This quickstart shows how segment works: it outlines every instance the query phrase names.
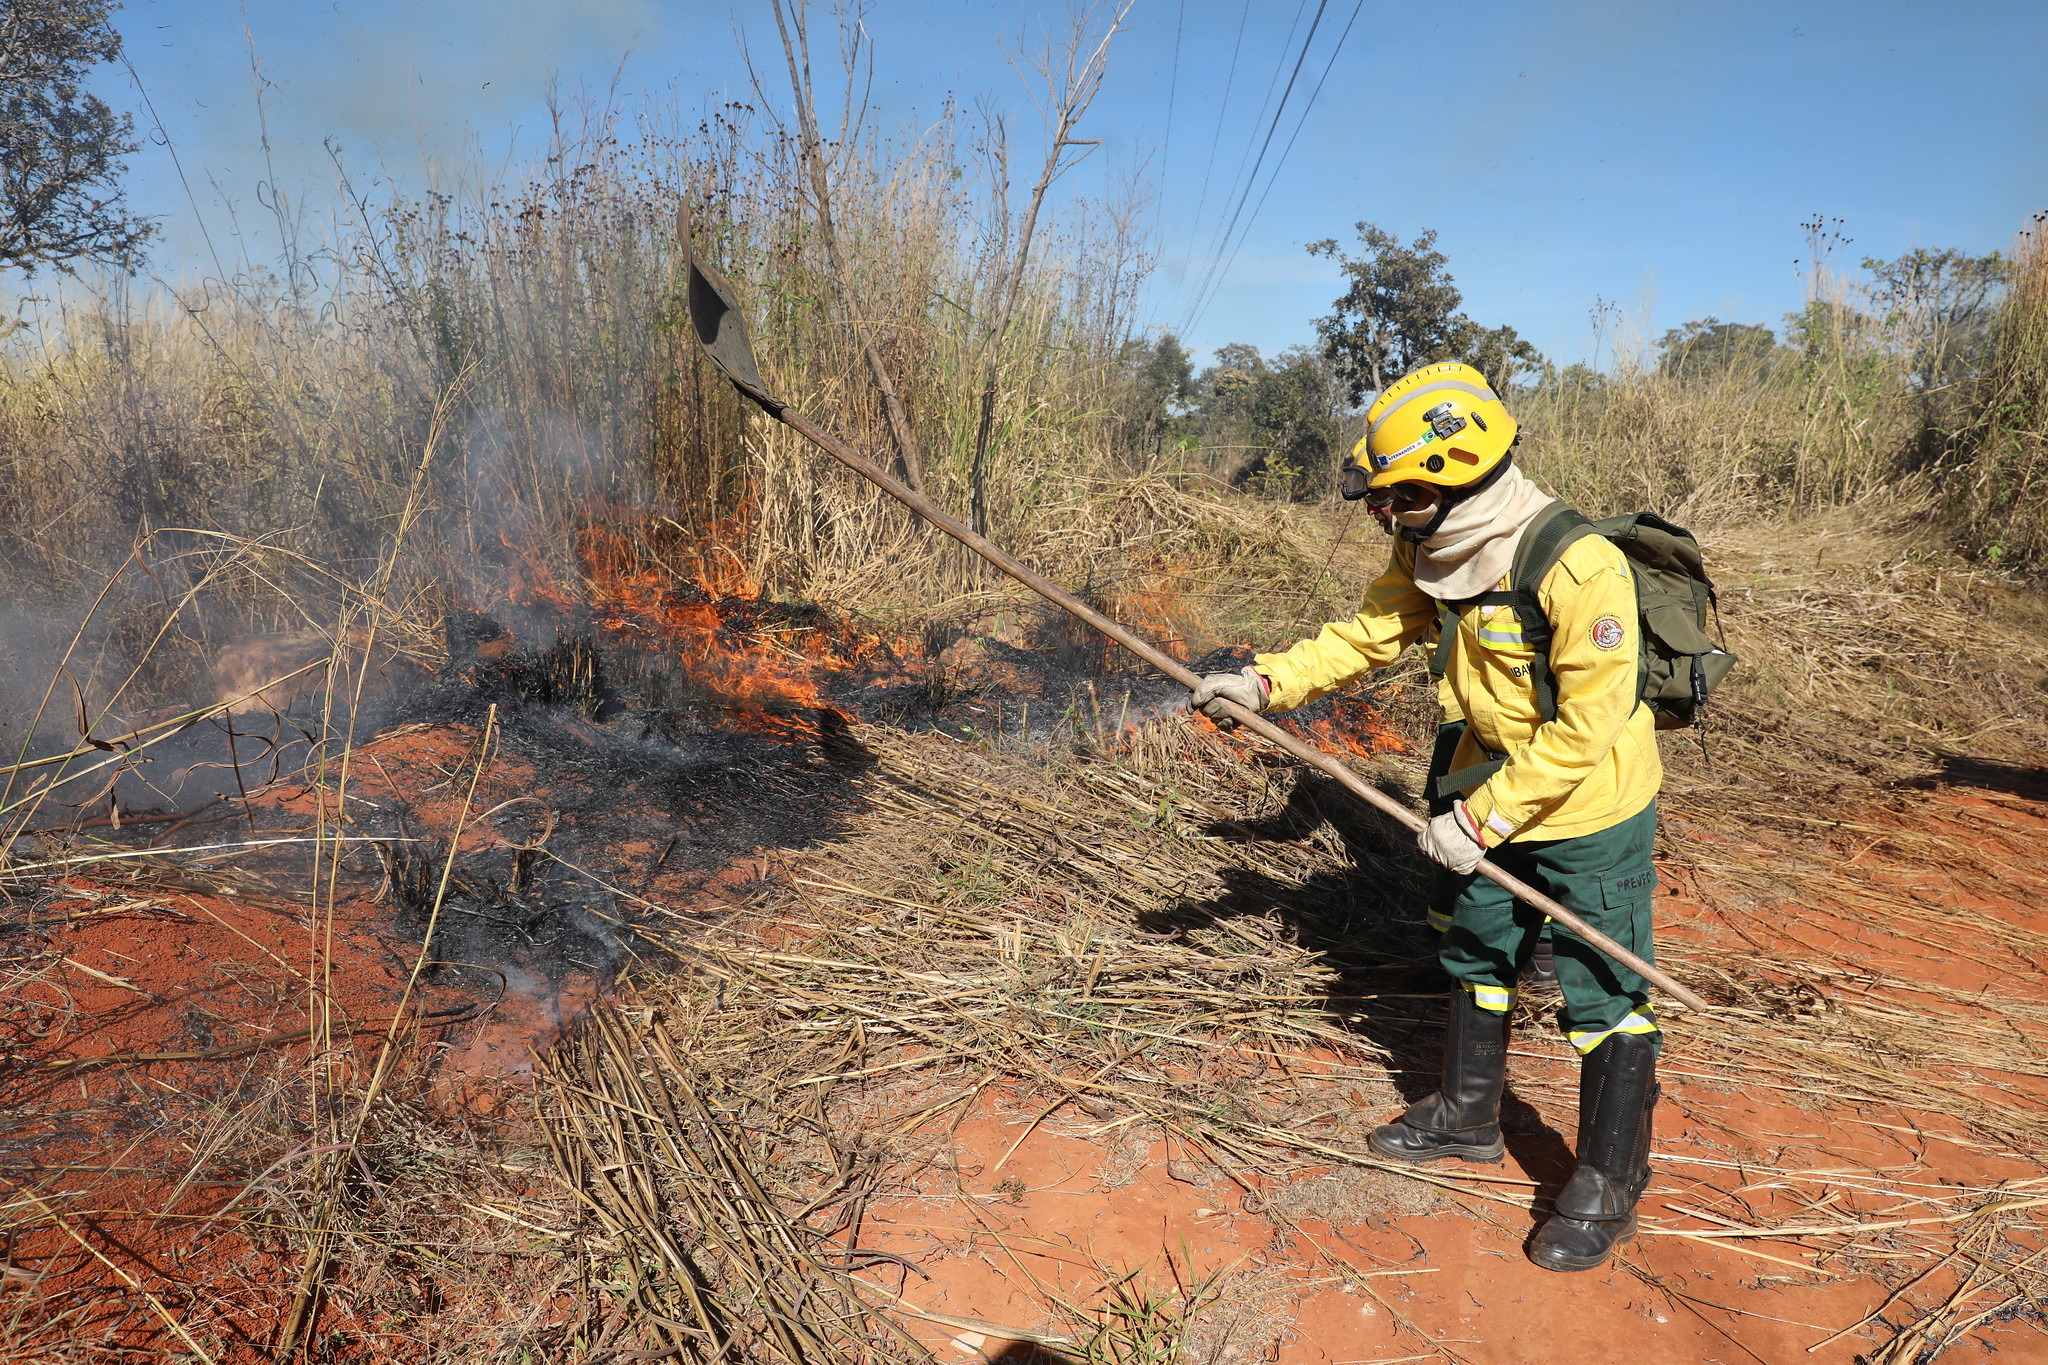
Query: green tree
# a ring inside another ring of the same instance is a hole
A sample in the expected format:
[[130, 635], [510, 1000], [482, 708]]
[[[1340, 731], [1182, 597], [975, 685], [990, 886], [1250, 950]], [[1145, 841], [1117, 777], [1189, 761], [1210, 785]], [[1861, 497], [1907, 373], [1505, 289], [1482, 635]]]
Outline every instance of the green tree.
[[1838, 359], [1872, 354], [1879, 346], [1881, 339], [1877, 321], [1852, 305], [1835, 299], [1816, 298], [1808, 301], [1799, 311], [1786, 314], [1784, 320], [1787, 343], [1810, 363], [1830, 357]]
[[1460, 310], [1463, 299], [1448, 269], [1448, 258], [1436, 248], [1437, 232], [1427, 229], [1408, 245], [1371, 222], [1357, 223], [1360, 248], [1356, 256], [1344, 253], [1334, 238], [1310, 244], [1309, 253], [1337, 261], [1348, 282], [1347, 291], [1334, 302], [1334, 313], [1316, 322], [1324, 352], [1355, 405], [1420, 364], [1458, 360], [1478, 368], [1498, 388], [1510, 388], [1521, 375], [1541, 372], [1545, 363], [1539, 351], [1509, 326], [1484, 327]]
[[1746, 366], [1761, 369], [1772, 363], [1777, 350], [1777, 337], [1765, 325], [1724, 322], [1710, 315], [1667, 331], [1658, 343], [1660, 372], [1680, 379], [1700, 379]]
[[125, 157], [136, 149], [132, 119], [80, 87], [93, 67], [120, 59], [121, 39], [110, 23], [111, 0], [0, 0], [0, 265], [31, 274], [44, 265], [67, 271], [82, 261], [104, 261], [126, 266], [155, 231], [154, 223], [128, 213], [119, 181]]
[[1164, 442], [1172, 437], [1180, 415], [1195, 394], [1194, 371], [1191, 352], [1174, 333], [1166, 332], [1151, 341], [1135, 338], [1126, 341], [1119, 352], [1129, 393], [1128, 406], [1123, 414], [1124, 446], [1138, 465], [1157, 457]]
[[1890, 261], [1867, 258], [1861, 263], [1871, 276], [1871, 297], [1884, 323], [1908, 350], [1913, 381], [1924, 390], [1936, 388], [1979, 371], [1988, 356], [1996, 301], [2011, 275], [2011, 264], [1999, 253], [1976, 256], [1954, 249], [1929, 250], [1922, 247]]
[[1560, 369], [1547, 364], [1538, 382], [1539, 387], [1554, 391], [1586, 394], [1602, 392], [1608, 385], [1608, 376], [1582, 362], [1574, 362]]
[[1239, 343], [1223, 346], [1195, 383], [1195, 405], [1189, 420], [1205, 448], [1227, 455], [1228, 479], [1235, 487], [1253, 483], [1283, 497], [1322, 496], [1337, 467], [1345, 400], [1344, 386], [1316, 347], [1293, 346], [1268, 361], [1254, 346]]

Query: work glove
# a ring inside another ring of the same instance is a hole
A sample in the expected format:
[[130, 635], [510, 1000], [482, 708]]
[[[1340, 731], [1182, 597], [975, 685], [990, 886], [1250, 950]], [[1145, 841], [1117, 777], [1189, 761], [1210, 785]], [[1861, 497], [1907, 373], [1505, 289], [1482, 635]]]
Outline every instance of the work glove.
[[1470, 814], [1463, 801], [1454, 801], [1450, 810], [1429, 820], [1418, 835], [1418, 845], [1427, 856], [1458, 875], [1469, 875], [1475, 871], [1485, 852], [1477, 823]]
[[1199, 710], [1226, 729], [1236, 723], [1217, 702], [1219, 698], [1236, 703], [1253, 712], [1264, 711], [1270, 696], [1270, 684], [1254, 667], [1248, 665], [1238, 671], [1207, 674], [1191, 692], [1190, 709]]

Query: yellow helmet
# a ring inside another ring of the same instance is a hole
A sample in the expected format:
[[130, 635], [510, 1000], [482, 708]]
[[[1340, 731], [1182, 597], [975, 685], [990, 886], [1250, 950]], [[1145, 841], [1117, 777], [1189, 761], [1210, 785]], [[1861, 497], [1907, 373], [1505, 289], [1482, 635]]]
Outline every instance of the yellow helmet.
[[1458, 488], [1484, 478], [1498, 466], [1514, 442], [1518, 427], [1489, 383], [1474, 367], [1447, 361], [1415, 369], [1382, 391], [1366, 412], [1367, 434], [1355, 445], [1350, 462], [1367, 477], [1368, 486], [1377, 488], [1410, 481]]

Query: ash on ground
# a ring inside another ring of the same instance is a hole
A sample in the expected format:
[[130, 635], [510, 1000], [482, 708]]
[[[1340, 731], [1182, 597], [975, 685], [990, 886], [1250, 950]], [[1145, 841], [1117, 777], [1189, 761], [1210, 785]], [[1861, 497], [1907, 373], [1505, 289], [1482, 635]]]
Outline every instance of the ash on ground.
[[[869, 723], [949, 736], [956, 741], [1038, 749], [1064, 742], [1110, 742], [1145, 721], [1186, 709], [1186, 689], [1077, 633], [1064, 618], [1039, 617], [1001, 639], [941, 625], [908, 644], [814, 606], [722, 597], [681, 587], [642, 613], [524, 606], [511, 613], [516, 633], [495, 616], [458, 607], [445, 615], [445, 663], [430, 676], [408, 673], [358, 711], [345, 820], [344, 893], [389, 904], [392, 930], [426, 949], [434, 973], [476, 972], [557, 989], [572, 976], [600, 981], [700, 928], [689, 916], [716, 915], [766, 889], [778, 857], [837, 837], [859, 806], [859, 778], [875, 761], [859, 736]], [[53, 811], [41, 845], [52, 852], [124, 847], [123, 875], [164, 887], [187, 883], [311, 904], [307, 847], [323, 816], [313, 778], [338, 750], [323, 695], [307, 691], [268, 713], [209, 719], [160, 747], [115, 789], [107, 812]], [[1376, 721], [1369, 701], [1329, 697], [1293, 715], [1319, 741], [1335, 736], [1361, 753]], [[1196, 672], [1242, 667], [1250, 651], [1219, 649], [1193, 662]], [[468, 794], [487, 728], [493, 745], [485, 781]], [[460, 856], [449, 862], [450, 838], [465, 820]]]

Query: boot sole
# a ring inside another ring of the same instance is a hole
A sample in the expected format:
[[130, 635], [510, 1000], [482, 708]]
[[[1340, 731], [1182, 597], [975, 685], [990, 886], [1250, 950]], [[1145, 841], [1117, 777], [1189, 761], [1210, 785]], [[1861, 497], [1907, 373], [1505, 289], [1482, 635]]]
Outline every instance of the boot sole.
[[1541, 1268], [1561, 1273], [1574, 1273], [1595, 1269], [1608, 1263], [1617, 1248], [1638, 1231], [1638, 1219], [1632, 1214], [1624, 1229], [1613, 1241], [1606, 1252], [1597, 1257], [1564, 1257], [1546, 1258], [1539, 1256], [1533, 1248], [1527, 1253], [1528, 1259]]
[[1458, 1159], [1475, 1164], [1496, 1164], [1503, 1161], [1505, 1153], [1504, 1139], [1487, 1146], [1467, 1145], [1447, 1146], [1436, 1149], [1424, 1156], [1385, 1148], [1375, 1139], [1369, 1139], [1368, 1145], [1378, 1156], [1412, 1165], [1421, 1165], [1447, 1159]]

